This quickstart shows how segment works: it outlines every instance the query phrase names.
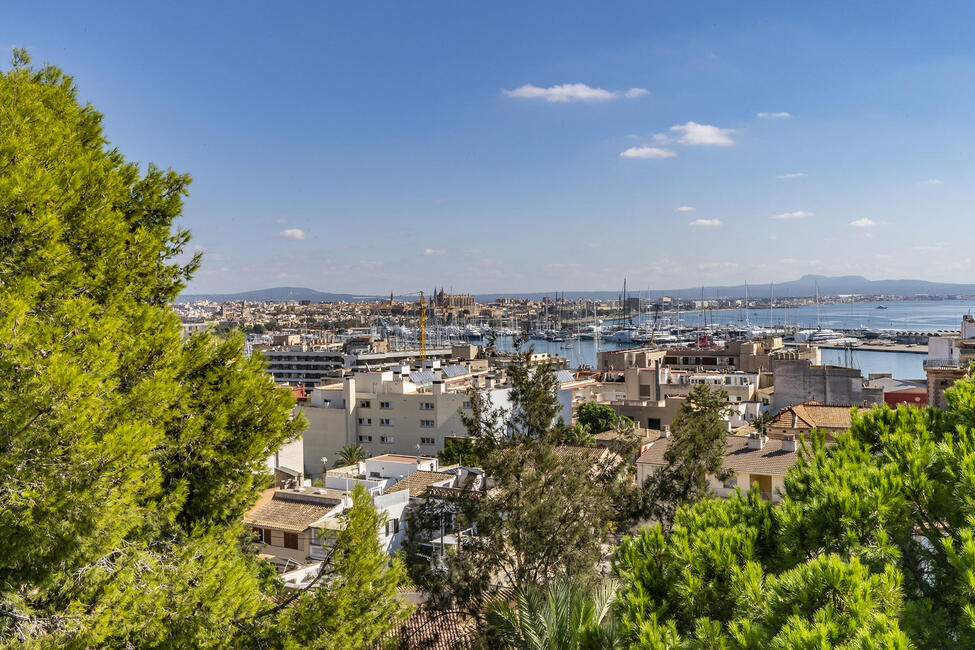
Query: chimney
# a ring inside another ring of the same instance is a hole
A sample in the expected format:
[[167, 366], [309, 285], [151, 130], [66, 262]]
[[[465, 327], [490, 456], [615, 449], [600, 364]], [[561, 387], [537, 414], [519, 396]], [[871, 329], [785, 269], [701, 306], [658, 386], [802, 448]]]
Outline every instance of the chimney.
[[761, 434], [756, 432], [748, 435], [748, 448], [751, 449], [760, 450], [764, 447], [765, 438]]
[[783, 435], [781, 447], [783, 451], [795, 452], [797, 450], [797, 446], [796, 435], [793, 433], [785, 433]]
[[444, 394], [444, 382], [441, 378], [433, 381], [432, 386], [432, 393], [435, 395], [440, 395]]
[[489, 375], [484, 378], [484, 385], [485, 389], [490, 390], [494, 388], [495, 380], [494, 376]]

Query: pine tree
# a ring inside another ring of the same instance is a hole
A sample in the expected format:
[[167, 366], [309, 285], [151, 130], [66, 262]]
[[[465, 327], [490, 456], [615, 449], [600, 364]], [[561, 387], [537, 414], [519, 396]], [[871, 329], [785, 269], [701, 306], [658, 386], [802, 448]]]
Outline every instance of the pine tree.
[[395, 591], [406, 577], [401, 559], [394, 559], [388, 568], [389, 559], [379, 545], [378, 532], [385, 522], [384, 516], [376, 509], [368, 492], [359, 484], [352, 491], [352, 507], [342, 518], [344, 526], [337, 536], [328, 562], [324, 565], [319, 588], [312, 592], [305, 593], [289, 607], [281, 608], [275, 621], [263, 630], [262, 647], [295, 650], [302, 648], [325, 648], [339, 650], [349, 648], [372, 649], [386, 632], [400, 624], [410, 609]]
[[[583, 582], [594, 578], [601, 547], [614, 514], [610, 489], [623, 480], [633, 452], [628, 446], [634, 443], [623, 433], [618, 449], [597, 463], [589, 448], [560, 446], [558, 383], [549, 365], [532, 366], [530, 349], [517, 355], [516, 362], [509, 367], [511, 409], [494, 409], [480, 390], [470, 390], [471, 413], [463, 419], [491, 489], [485, 492], [467, 493], [452, 499], [431, 499], [409, 514], [406, 545], [414, 581], [432, 595], [433, 602], [444, 607], [459, 607], [477, 616], [502, 585], [543, 588], [560, 575], [570, 574]], [[443, 532], [460, 533], [469, 528], [477, 534], [459, 549], [444, 556], [444, 569], [432, 569], [422, 545]]]
[[[270, 481], [264, 460], [304, 426], [292, 413], [294, 400], [289, 391], [275, 388], [259, 354], [247, 358], [239, 334], [220, 340], [203, 333], [182, 342], [178, 318], [169, 307], [199, 264], [199, 255], [185, 256], [190, 233], [175, 226], [191, 178], [150, 165], [143, 171], [108, 144], [101, 130], [102, 117], [92, 106], [79, 104], [74, 81], [52, 65], [34, 69], [25, 51], [17, 50], [10, 70], [0, 75], [0, 645], [31, 647], [239, 647], [249, 645], [249, 623], [281, 589], [268, 564], [257, 558], [241, 517]], [[326, 634], [334, 622], [321, 620], [319, 629]], [[343, 612], [355, 626], [356, 610]]]
[[975, 380], [966, 377], [946, 392], [947, 409], [882, 406], [853, 414], [851, 430], [828, 444], [824, 435], [816, 434], [786, 478], [786, 494], [779, 504], [762, 500], [756, 490], [724, 500], [709, 499], [677, 510], [670, 532], [657, 525], [622, 543], [613, 564], [622, 584], [617, 619], [632, 643], [645, 646], [772, 647], [973, 647], [975, 641], [975, 455]]
[[729, 473], [722, 468], [726, 446], [727, 428], [723, 418], [728, 408], [728, 394], [722, 390], [713, 390], [705, 384], [697, 384], [692, 389], [671, 425], [671, 439], [664, 457], [666, 465], [647, 478], [642, 486], [644, 503], [642, 515], [654, 518], [668, 529], [679, 506], [697, 502], [711, 494], [708, 481], [709, 474], [724, 480]]

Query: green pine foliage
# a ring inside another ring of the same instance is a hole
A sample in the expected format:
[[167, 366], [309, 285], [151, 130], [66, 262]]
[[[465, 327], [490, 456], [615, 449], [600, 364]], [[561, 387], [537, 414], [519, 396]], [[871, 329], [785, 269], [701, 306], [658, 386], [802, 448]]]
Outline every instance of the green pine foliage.
[[[102, 131], [102, 117], [92, 106], [79, 103], [73, 80], [53, 66], [34, 68], [25, 52], [16, 50], [11, 69], [0, 75], [0, 647], [248, 647], [252, 619], [279, 594], [279, 582], [265, 562], [258, 560], [241, 518], [270, 480], [264, 459], [303, 428], [303, 420], [294, 418], [291, 392], [275, 388], [259, 355], [247, 358], [239, 334], [218, 340], [204, 333], [182, 342], [178, 319], [169, 307], [199, 264], [199, 256], [185, 253], [190, 234], [176, 225], [190, 177], [150, 165], [143, 171], [107, 143]], [[353, 644], [375, 636], [372, 615], [346, 607], [341, 625], [361, 625], [364, 635], [336, 637]], [[326, 617], [305, 629], [305, 637], [333, 634], [337, 622]], [[359, 590], [382, 601], [377, 583]], [[346, 536], [367, 532], [355, 525]]]
[[617, 604], [618, 623], [633, 644], [643, 647], [789, 648], [816, 647], [962, 648], [975, 646], [975, 456], [975, 380], [966, 377], [947, 391], [947, 410], [884, 406], [855, 414], [850, 432], [828, 445], [823, 436], [815, 436], [785, 480], [787, 494], [779, 504], [761, 500], [756, 490], [727, 500], [707, 499], [678, 510], [669, 533], [658, 524], [623, 542], [615, 556], [615, 569], [623, 585]]
[[377, 511], [368, 492], [358, 484], [352, 491], [353, 507], [343, 516], [344, 528], [337, 534], [330, 561], [318, 589], [304, 594], [290, 606], [276, 611], [277, 618], [261, 631], [261, 647], [294, 650], [316, 648], [340, 650], [348, 648], [374, 648], [386, 632], [400, 624], [409, 613], [409, 607], [396, 594], [396, 589], [405, 579], [405, 571], [401, 559], [395, 558], [391, 564], [379, 544], [376, 532], [386, 523], [383, 514]]
[[[480, 390], [470, 390], [470, 414], [462, 414], [474, 453], [491, 485], [491, 490], [442, 499], [430, 499], [409, 513], [405, 548], [410, 561], [411, 576], [437, 606], [461, 609], [480, 618], [486, 605], [503, 587], [544, 588], [560, 576], [569, 575], [584, 583], [594, 579], [603, 543], [614, 515], [613, 495], [625, 478], [636, 446], [624, 429], [615, 450], [599, 463], [594, 462], [591, 449], [562, 447], [564, 428], [556, 419], [560, 409], [557, 380], [549, 365], [532, 365], [530, 348], [518, 354], [509, 369], [511, 409], [494, 408]], [[460, 551], [448, 551], [441, 566], [431, 569], [426, 542], [444, 533], [462, 533], [469, 528], [477, 532], [474, 540], [470, 532]]]

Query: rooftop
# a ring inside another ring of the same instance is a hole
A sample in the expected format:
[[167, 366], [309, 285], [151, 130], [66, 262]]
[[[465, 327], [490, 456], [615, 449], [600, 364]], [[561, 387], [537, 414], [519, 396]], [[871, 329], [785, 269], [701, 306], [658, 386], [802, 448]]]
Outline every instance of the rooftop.
[[392, 454], [383, 454], [381, 455], [368, 458], [367, 461], [391, 462], [416, 464], [418, 461], [421, 462], [435, 460], [433, 457], [422, 457]]
[[851, 405], [825, 405], [815, 401], [807, 401], [784, 408], [767, 425], [774, 428], [807, 429], [819, 428], [838, 429], [848, 429], [851, 425]]
[[409, 489], [411, 496], [420, 496], [426, 492], [427, 488], [434, 484], [446, 481], [451, 481], [457, 477], [453, 474], [440, 472], [422, 470], [418, 470], [398, 482], [389, 488], [385, 490], [387, 494]]
[[[740, 473], [751, 473], [783, 476], [795, 463], [798, 457], [796, 451], [786, 451], [782, 449], [782, 440], [770, 438], [766, 440], [762, 449], [753, 449], [748, 447], [748, 437], [735, 435], [726, 437], [726, 445], [723, 464], [725, 468]], [[661, 438], [642, 454], [637, 463], [661, 466], [666, 464], [664, 456], [673, 438]]]
[[331, 513], [335, 507], [341, 503], [341, 499], [336, 499], [323, 495], [318, 495], [318, 499], [312, 498], [302, 499], [293, 497], [290, 491], [275, 490], [270, 500], [263, 500], [244, 516], [244, 522], [253, 526], [271, 528], [288, 532], [301, 532], [309, 528], [313, 524]]

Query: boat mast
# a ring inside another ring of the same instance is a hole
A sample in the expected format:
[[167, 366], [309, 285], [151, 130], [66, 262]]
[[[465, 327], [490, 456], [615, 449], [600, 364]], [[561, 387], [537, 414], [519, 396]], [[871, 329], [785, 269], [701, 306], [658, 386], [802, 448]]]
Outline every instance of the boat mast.
[[817, 322], [817, 329], [822, 329], [821, 325], [821, 321], [820, 298], [819, 292], [818, 279], [815, 284], [816, 294], [816, 300]]
[[770, 290], [769, 313], [769, 328], [771, 332], [773, 325], [773, 310], [774, 292], [774, 288], [773, 283], [770, 282]]
[[750, 326], [749, 317], [749, 305], [747, 280], [744, 285], [744, 292], [745, 296], [744, 299], [744, 303], [745, 323], [746, 327]]

